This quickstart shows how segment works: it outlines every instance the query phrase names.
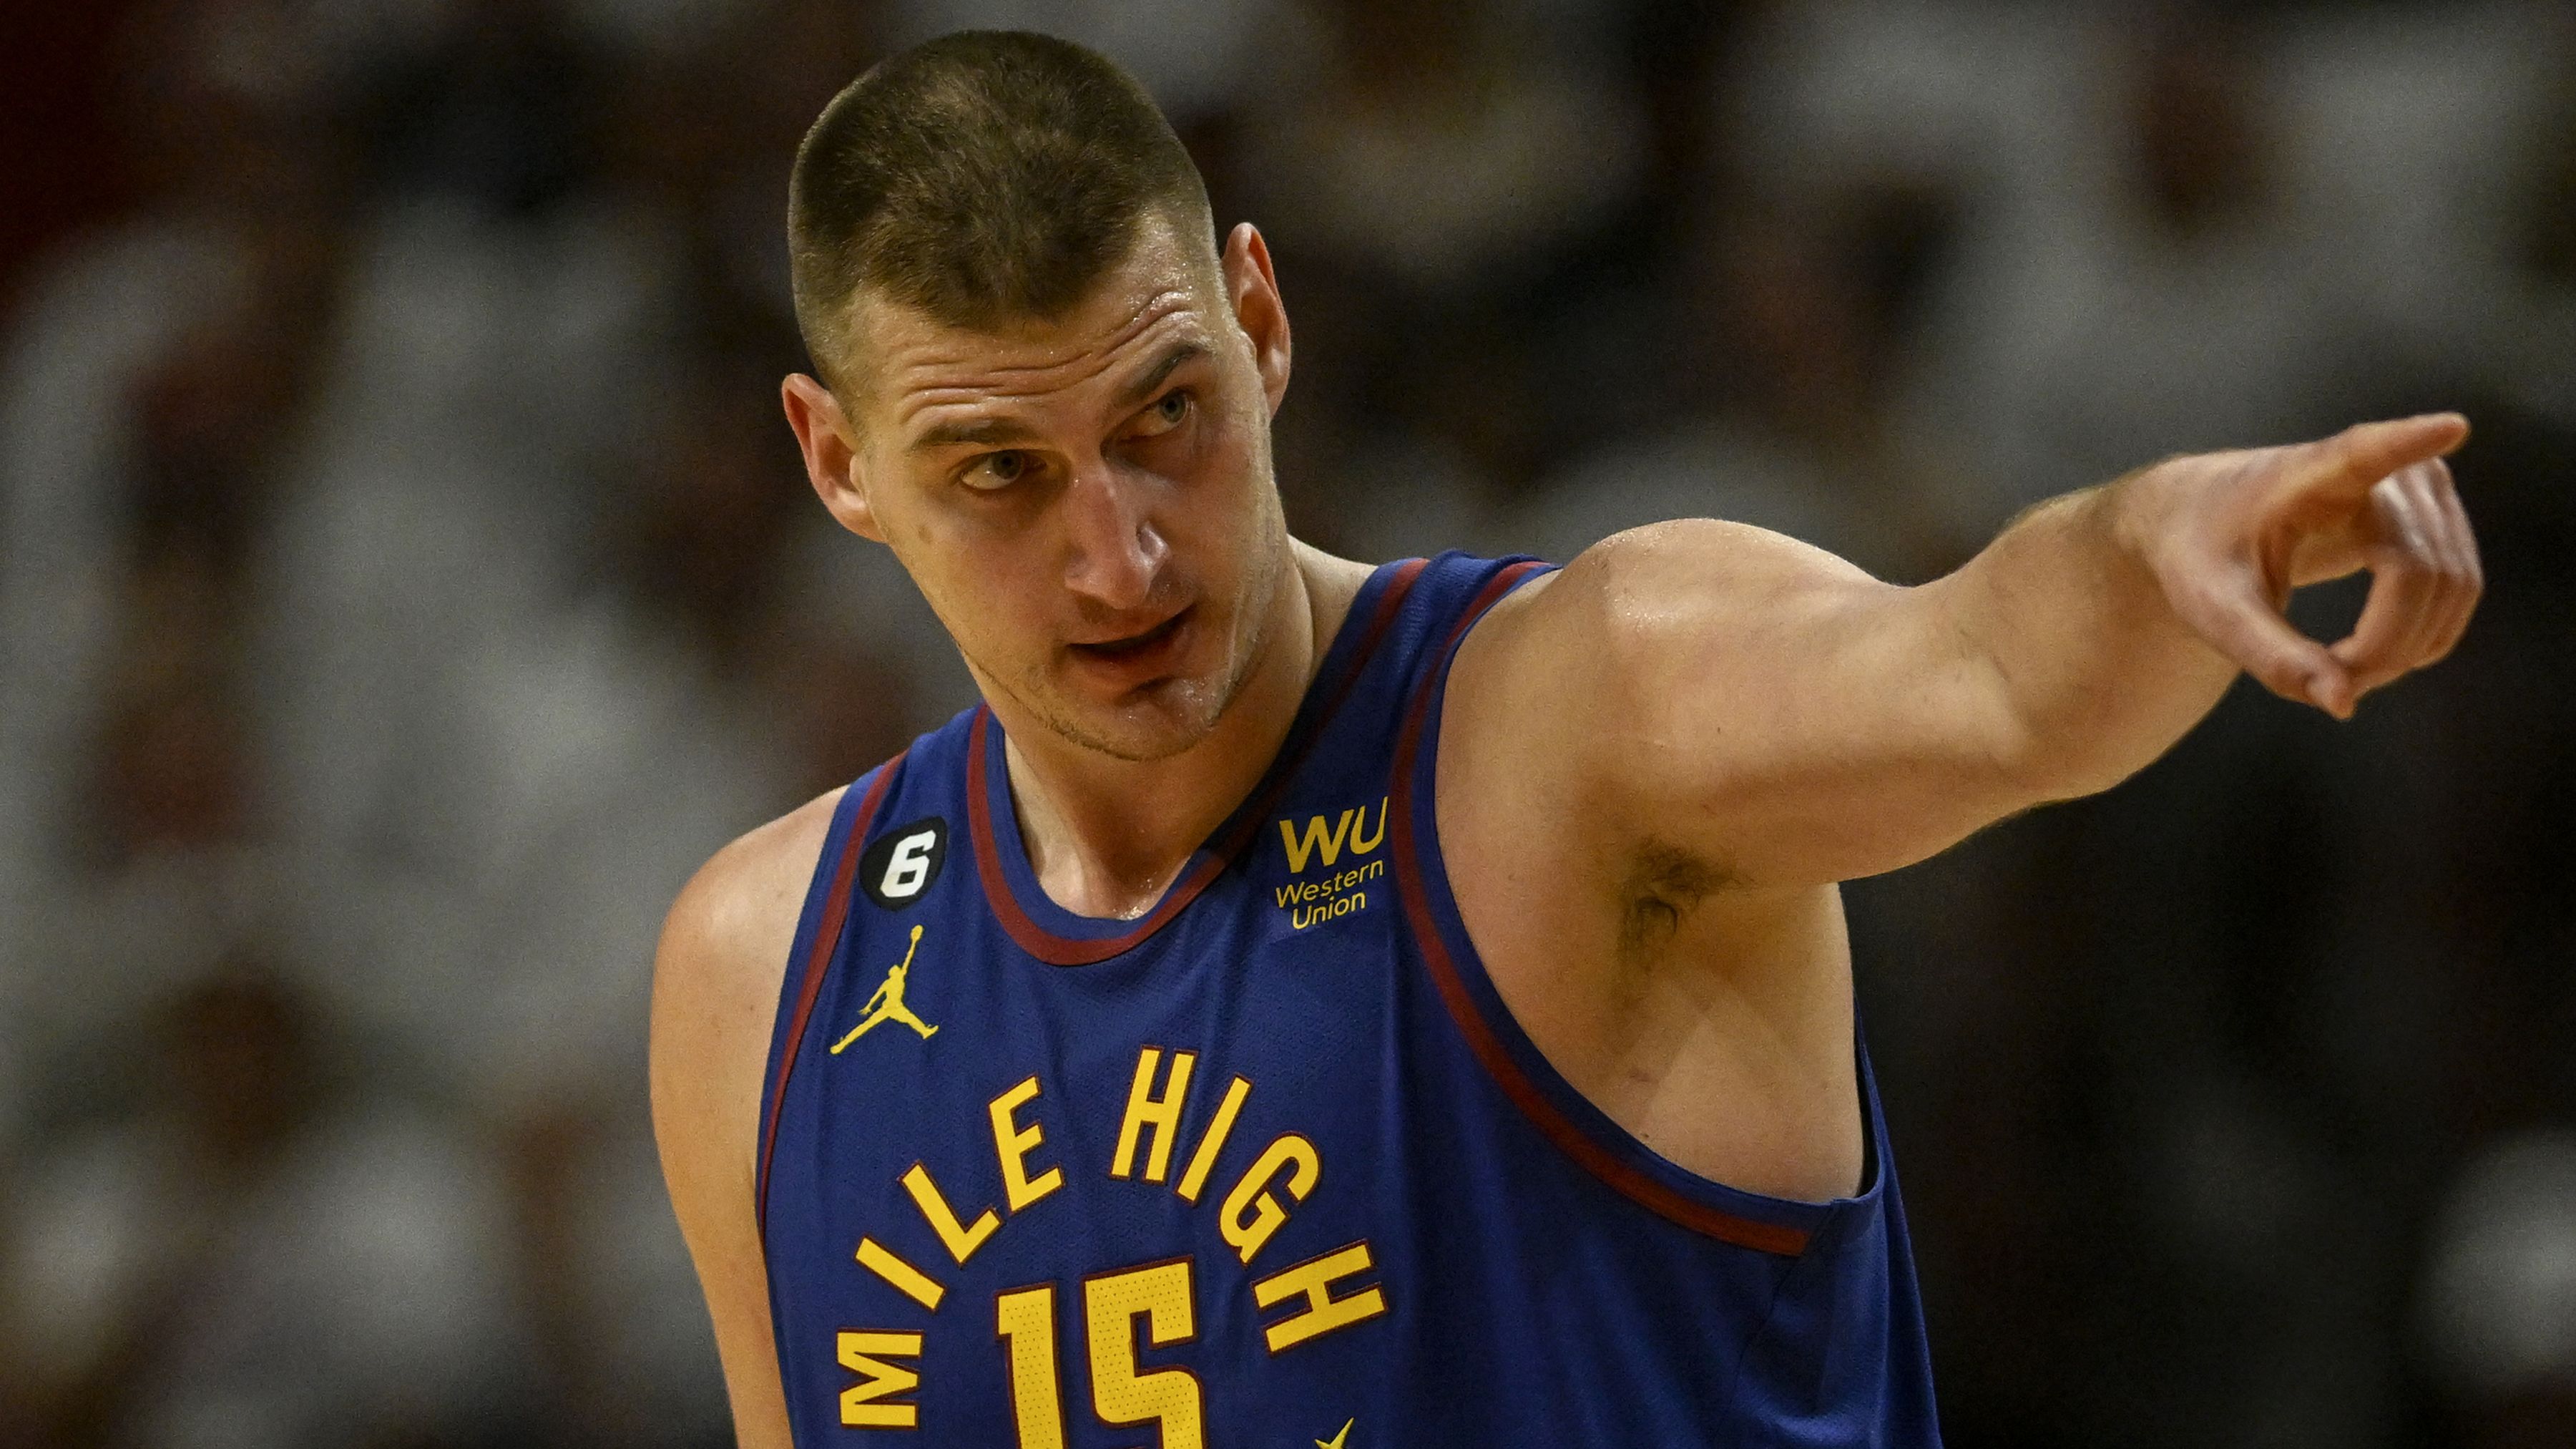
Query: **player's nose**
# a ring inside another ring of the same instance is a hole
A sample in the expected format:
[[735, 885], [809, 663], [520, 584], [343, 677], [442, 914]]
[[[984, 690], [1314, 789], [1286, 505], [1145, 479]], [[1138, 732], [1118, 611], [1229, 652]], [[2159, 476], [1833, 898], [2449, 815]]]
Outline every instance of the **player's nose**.
[[1152, 518], [1147, 487], [1103, 461], [1077, 469], [1062, 499], [1069, 550], [1065, 575], [1066, 586], [1114, 610], [1136, 609], [1149, 603], [1155, 581], [1170, 553]]

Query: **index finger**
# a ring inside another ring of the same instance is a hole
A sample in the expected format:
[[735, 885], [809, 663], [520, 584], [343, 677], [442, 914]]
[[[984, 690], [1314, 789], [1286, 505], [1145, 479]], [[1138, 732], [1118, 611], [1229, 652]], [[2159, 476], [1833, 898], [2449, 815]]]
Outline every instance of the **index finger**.
[[2445, 455], [2457, 449], [2469, 435], [2469, 424], [2462, 414], [2446, 411], [2405, 418], [2356, 424], [2331, 437], [2312, 444], [2312, 467], [2297, 470], [2303, 490], [2314, 487], [2359, 496], [2379, 481], [2404, 468]]

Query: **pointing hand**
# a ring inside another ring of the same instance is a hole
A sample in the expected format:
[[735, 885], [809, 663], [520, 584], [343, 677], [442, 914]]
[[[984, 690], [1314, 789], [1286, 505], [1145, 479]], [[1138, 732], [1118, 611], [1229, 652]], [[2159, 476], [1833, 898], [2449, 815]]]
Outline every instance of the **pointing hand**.
[[[2122, 535], [2159, 581], [2173, 610], [2190, 628], [2276, 693], [2348, 719], [2361, 695], [2447, 655], [2466, 627], [2484, 585], [2475, 540], [2444, 458], [2467, 438], [2469, 424], [2456, 413], [2361, 424], [2310, 443], [2174, 458], [2122, 479]], [[2373, 576], [2366, 604], [2350, 636], [2328, 645], [2292, 627], [2284, 611], [2292, 588], [2367, 569]]]

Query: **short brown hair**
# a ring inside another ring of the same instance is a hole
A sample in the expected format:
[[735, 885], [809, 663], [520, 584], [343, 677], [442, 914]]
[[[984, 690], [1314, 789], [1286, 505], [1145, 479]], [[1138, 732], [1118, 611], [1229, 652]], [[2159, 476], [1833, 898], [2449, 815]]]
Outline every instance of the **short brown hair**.
[[789, 236], [795, 309], [808, 353], [830, 383], [845, 364], [850, 305], [863, 286], [950, 325], [989, 330], [1013, 321], [1060, 318], [1133, 251], [1143, 218], [1154, 211], [1214, 242], [1204, 183], [1188, 153], [1143, 88], [1113, 62], [1070, 41], [1024, 32], [966, 31], [934, 39], [872, 67], [830, 101], [799, 146], [790, 187]]

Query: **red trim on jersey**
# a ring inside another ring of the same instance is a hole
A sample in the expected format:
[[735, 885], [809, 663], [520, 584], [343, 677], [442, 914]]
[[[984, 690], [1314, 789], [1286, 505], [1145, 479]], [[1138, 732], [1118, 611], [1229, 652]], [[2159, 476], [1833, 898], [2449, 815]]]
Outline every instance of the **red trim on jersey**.
[[967, 742], [967, 812], [979, 879], [1001, 925], [1021, 948], [1040, 961], [1059, 966], [1086, 965], [1110, 958], [1132, 948], [1177, 915], [1256, 838], [1261, 821], [1292, 780], [1309, 747], [1348, 696], [1400, 611], [1401, 605], [1427, 562], [1411, 559], [1395, 568], [1322, 706], [1311, 715], [1312, 728], [1272, 765], [1254, 796], [1234, 814], [1232, 827], [1211, 846], [1203, 847], [1154, 909], [1125, 932], [1099, 939], [1062, 936], [1031, 918], [1017, 899], [1002, 864], [988, 804], [987, 733], [992, 721], [989, 707], [978, 707]]
[[1429, 708], [1445, 676], [1447, 660], [1477, 618], [1537, 564], [1503, 570], [1473, 600], [1423, 676], [1397, 742], [1392, 790], [1408, 809], [1396, 816], [1391, 832], [1395, 871], [1405, 912], [1439, 994], [1475, 1055], [1512, 1101], [1552, 1143], [1607, 1185], [1669, 1220], [1723, 1242], [1792, 1257], [1806, 1250], [1809, 1232], [1738, 1216], [1692, 1199], [1628, 1163], [1565, 1115], [1521, 1068], [1469, 992], [1433, 918], [1413, 829], [1413, 773]]
[[848, 917], [858, 862], [864, 850], [867, 831], [905, 753], [900, 753], [878, 769], [875, 780], [860, 802], [836, 864], [809, 955], [774, 1082], [768, 1094], [757, 1177], [755, 1213], [765, 1245], [766, 1202], [771, 1166], [784, 1095], [815, 1005]]

